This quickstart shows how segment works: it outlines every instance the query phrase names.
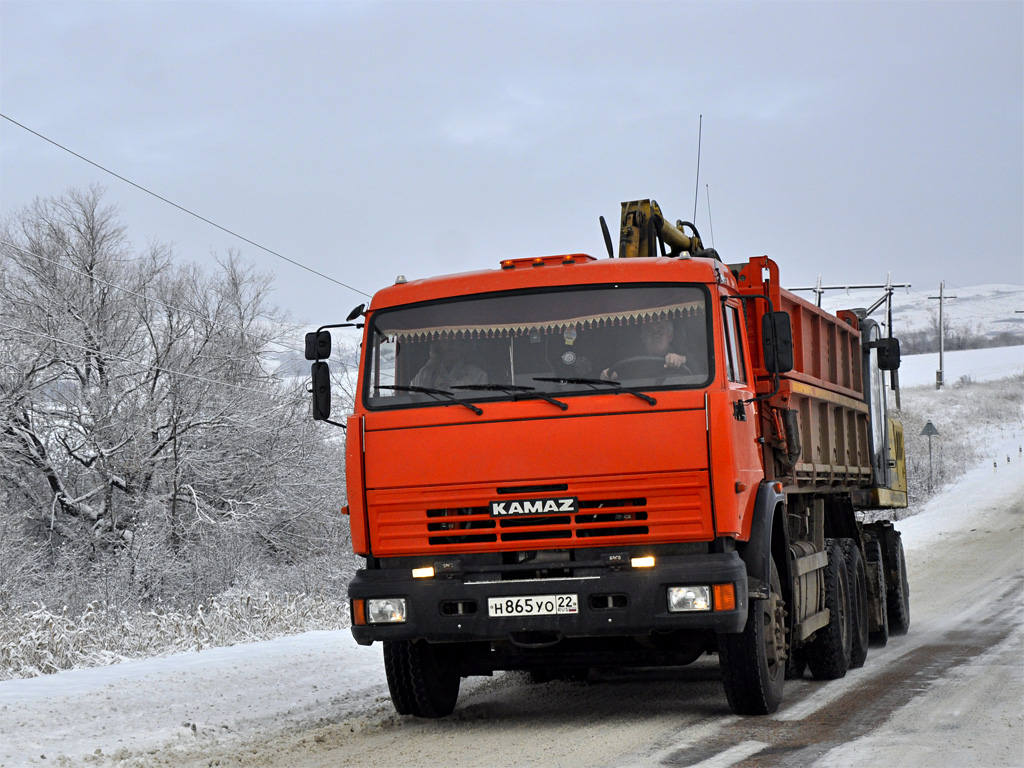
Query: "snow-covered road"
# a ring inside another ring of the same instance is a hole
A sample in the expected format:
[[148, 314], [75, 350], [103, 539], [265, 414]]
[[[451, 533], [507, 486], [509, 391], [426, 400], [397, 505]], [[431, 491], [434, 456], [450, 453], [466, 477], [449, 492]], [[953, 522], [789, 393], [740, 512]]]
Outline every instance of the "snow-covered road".
[[781, 711], [767, 718], [739, 718], [729, 713], [713, 659], [681, 669], [600, 674], [584, 685], [560, 682], [534, 686], [517, 673], [466, 681], [455, 715], [439, 722], [396, 716], [388, 699], [379, 647], [358, 648], [347, 632], [316, 632], [280, 640], [0, 683], [0, 768], [53, 765], [140, 766], [534, 766], [734, 766], [1024, 766], [1024, 464], [1018, 449], [1024, 437], [1019, 424], [990, 444], [990, 458], [933, 499], [920, 514], [902, 522], [912, 593], [912, 632], [870, 652], [866, 665], [836, 682], [789, 681]]

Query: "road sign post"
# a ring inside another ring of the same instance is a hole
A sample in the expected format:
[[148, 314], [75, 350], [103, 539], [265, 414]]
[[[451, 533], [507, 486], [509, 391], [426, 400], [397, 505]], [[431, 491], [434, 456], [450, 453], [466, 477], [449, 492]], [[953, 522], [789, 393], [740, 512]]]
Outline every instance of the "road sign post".
[[929, 483], [928, 488], [930, 494], [932, 491], [933, 484], [932, 445], [932, 437], [940, 435], [937, 429], [929, 419], [920, 434], [928, 437], [929, 453]]

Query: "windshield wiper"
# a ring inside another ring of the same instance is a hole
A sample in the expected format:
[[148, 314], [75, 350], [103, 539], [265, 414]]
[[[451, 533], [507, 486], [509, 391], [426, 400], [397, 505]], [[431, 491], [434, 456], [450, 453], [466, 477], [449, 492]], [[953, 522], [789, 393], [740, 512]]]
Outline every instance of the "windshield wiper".
[[483, 411], [474, 405], [456, 397], [454, 394], [445, 390], [441, 390], [415, 386], [379, 385], [376, 389], [384, 389], [402, 392], [412, 392], [444, 397], [448, 399], [451, 403], [461, 405], [471, 410], [478, 415], [482, 415]]
[[571, 377], [532, 377], [536, 381], [550, 382], [564, 384], [579, 384], [588, 385], [594, 387], [603, 386], [615, 388], [612, 394], [627, 393], [633, 395], [643, 400], [652, 406], [657, 404], [657, 400], [653, 397], [630, 387], [623, 387], [621, 383], [617, 381], [602, 379]]
[[510, 385], [489, 384], [485, 385], [460, 385], [452, 386], [452, 389], [467, 390], [492, 391], [500, 391], [513, 396], [513, 400], [517, 400], [539, 398], [558, 406], [562, 411], [567, 410], [568, 405], [542, 392], [537, 391], [535, 387], [516, 385]]

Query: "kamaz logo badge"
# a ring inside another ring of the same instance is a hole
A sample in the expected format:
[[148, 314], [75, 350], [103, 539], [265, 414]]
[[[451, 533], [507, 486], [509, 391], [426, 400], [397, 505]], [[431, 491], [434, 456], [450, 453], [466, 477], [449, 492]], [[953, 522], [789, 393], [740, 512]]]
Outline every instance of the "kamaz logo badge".
[[565, 498], [506, 501], [498, 502], [493, 500], [490, 504], [490, 514], [494, 517], [503, 517], [525, 515], [558, 514], [576, 513], [579, 509], [579, 503], [577, 497]]

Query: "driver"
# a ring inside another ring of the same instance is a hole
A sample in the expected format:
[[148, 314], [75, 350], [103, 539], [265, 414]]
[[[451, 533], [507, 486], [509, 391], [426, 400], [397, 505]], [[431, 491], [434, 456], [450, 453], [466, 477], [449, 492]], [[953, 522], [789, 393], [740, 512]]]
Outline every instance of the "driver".
[[487, 385], [487, 374], [476, 366], [463, 360], [463, 341], [452, 338], [444, 338], [431, 345], [429, 360], [413, 378], [411, 385], [431, 389], [446, 390], [455, 385]]
[[[674, 325], [670, 319], [655, 319], [644, 324], [641, 328], [641, 339], [646, 357], [664, 358], [664, 367], [669, 370], [681, 368], [686, 362], [686, 356], [671, 351], [671, 346], [674, 334]], [[601, 378], [607, 380], [616, 380], [620, 377], [618, 373], [613, 366], [602, 370]]]

